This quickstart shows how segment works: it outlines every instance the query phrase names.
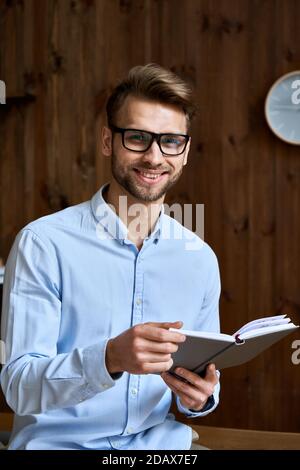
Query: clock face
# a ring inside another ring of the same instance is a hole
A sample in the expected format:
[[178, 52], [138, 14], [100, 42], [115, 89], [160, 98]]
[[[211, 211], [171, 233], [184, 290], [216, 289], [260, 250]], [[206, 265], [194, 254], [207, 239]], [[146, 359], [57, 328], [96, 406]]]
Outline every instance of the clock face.
[[285, 75], [275, 82], [268, 93], [265, 104], [265, 113], [268, 124], [274, 133], [280, 138], [286, 142], [300, 145], [300, 71], [296, 71]]

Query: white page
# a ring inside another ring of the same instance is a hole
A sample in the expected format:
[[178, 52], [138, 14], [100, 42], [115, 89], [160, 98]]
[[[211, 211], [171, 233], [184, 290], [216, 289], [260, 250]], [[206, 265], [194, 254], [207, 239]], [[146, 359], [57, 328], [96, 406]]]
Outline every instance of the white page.
[[260, 328], [253, 330], [247, 332], [243, 334], [240, 334], [239, 337], [241, 340], [254, 337], [263, 336], [269, 333], [272, 333], [278, 331], [283, 331], [291, 329], [295, 329], [296, 325], [295, 326], [292, 322], [287, 324], [281, 325], [269, 326], [264, 328]]
[[239, 332], [238, 335], [243, 334], [248, 331], [257, 330], [255, 329], [263, 328], [271, 326], [281, 325], [290, 323], [290, 318], [286, 318], [282, 319], [276, 320], [262, 322], [257, 324], [250, 325], [247, 327], [242, 327]]
[[249, 327], [257, 328], [258, 327], [262, 324], [266, 322], [275, 321], [279, 320], [280, 321], [285, 319], [286, 318], [286, 314], [282, 314], [284, 315], [279, 315], [261, 318], [251, 321], [242, 326], [240, 329], [235, 332], [233, 336], [234, 336], [237, 334], [239, 334], [247, 328], [248, 331]]

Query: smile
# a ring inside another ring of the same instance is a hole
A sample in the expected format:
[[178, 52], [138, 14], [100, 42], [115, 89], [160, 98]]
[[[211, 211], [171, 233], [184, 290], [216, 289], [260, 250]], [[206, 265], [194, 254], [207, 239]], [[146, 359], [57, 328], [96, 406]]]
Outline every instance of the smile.
[[151, 184], [159, 182], [164, 179], [168, 172], [156, 172], [144, 170], [134, 169], [135, 173], [137, 174], [138, 178], [144, 182]]

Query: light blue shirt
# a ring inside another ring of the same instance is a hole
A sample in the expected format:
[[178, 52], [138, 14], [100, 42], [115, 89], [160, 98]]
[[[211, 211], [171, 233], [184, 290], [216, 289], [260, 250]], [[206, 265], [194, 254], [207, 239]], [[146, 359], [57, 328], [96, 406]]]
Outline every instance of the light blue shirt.
[[[166, 214], [162, 208], [159, 218], [150, 236], [146, 238], [140, 251], [127, 237], [127, 228], [101, 197], [105, 184], [91, 200], [37, 220], [26, 226], [17, 236], [9, 256], [5, 272], [2, 318], [2, 337], [6, 345], [6, 363], [1, 372], [1, 382], [8, 404], [16, 413], [9, 449], [190, 449], [192, 428], [175, 420], [169, 412], [172, 393], [158, 374], [136, 375], [124, 373], [112, 378], [105, 367], [105, 354], [107, 341], [136, 324], [152, 321], [159, 322], [183, 320], [185, 329], [219, 331], [218, 305], [220, 290], [219, 270], [216, 256], [206, 243]], [[194, 413], [184, 408], [177, 399], [178, 410], [190, 416], [202, 416], [212, 411], [218, 404], [219, 385], [216, 385], [211, 407], [202, 412]], [[189, 240], [178, 237], [178, 229]]]

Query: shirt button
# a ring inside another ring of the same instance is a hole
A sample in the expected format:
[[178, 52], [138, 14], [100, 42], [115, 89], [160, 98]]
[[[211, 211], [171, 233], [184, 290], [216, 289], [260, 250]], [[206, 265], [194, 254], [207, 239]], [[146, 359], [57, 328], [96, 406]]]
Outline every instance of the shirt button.
[[102, 386], [105, 390], [106, 389], [110, 386], [107, 384], [102, 384]]
[[136, 301], [136, 304], [139, 305], [143, 302], [142, 301], [139, 297]]
[[133, 431], [134, 430], [130, 427], [129, 427], [126, 432], [128, 434], [132, 433]]
[[138, 395], [137, 394], [137, 390], [138, 389], [134, 388], [131, 390], [131, 394], [134, 396]]

